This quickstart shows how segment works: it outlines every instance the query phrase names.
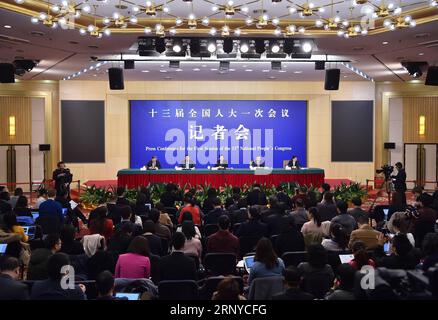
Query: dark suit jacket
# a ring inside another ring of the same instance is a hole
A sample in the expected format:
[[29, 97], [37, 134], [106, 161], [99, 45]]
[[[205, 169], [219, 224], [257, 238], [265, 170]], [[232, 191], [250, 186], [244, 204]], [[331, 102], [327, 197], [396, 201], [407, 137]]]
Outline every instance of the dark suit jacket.
[[0, 213], [6, 213], [12, 211], [12, 206], [7, 202], [3, 200], [0, 200]]
[[62, 170], [60, 169], [56, 169], [53, 173], [53, 177], [52, 177], [55, 182], [55, 189], [56, 189], [58, 193], [62, 190], [68, 190], [68, 187], [65, 187], [65, 184], [70, 184], [72, 181], [73, 176], [70, 171], [70, 170], [66, 168], [67, 169]]
[[294, 229], [292, 229], [286, 232], [282, 232], [277, 238], [274, 245], [277, 253], [280, 257], [284, 253], [286, 252], [305, 251], [305, 245], [304, 238], [301, 232]]
[[289, 209], [293, 208], [292, 207], [292, 200], [286, 193], [282, 192], [278, 192], [276, 196], [279, 203], [284, 203], [285, 206]]
[[166, 251], [162, 246], [162, 241], [160, 237], [156, 235], [152, 234], [148, 234], [146, 235], [142, 235], [147, 238], [149, 242], [149, 245], [151, 253], [158, 256], [162, 256], [166, 254], [168, 252], [164, 252]]
[[331, 221], [337, 214], [337, 208], [335, 204], [331, 203], [327, 203], [321, 204], [323, 203], [318, 203], [317, 205], [322, 221]]
[[287, 218], [278, 213], [275, 213], [275, 214], [268, 215], [266, 219], [266, 223], [268, 226], [268, 231], [270, 236], [280, 234], [284, 228], [285, 224], [288, 223]]
[[27, 285], [15, 280], [8, 275], [4, 274], [0, 274], [0, 300], [25, 300], [29, 299], [29, 291]]
[[313, 300], [314, 296], [311, 294], [301, 290], [302, 289], [288, 289], [283, 293], [274, 295], [272, 298], [274, 300]]
[[228, 164], [225, 160], [225, 162], [221, 164], [219, 159], [218, 161], [217, 159], [217, 164], [216, 162], [215, 167], [219, 167], [228, 168]]
[[265, 167], [265, 163], [263, 162], [261, 162], [258, 166], [255, 161], [252, 161], [251, 163], [251, 167]]
[[[191, 161], [190, 160], [188, 165], [190, 169], [195, 167], [195, 164]], [[184, 169], [185, 167], [186, 169], [186, 163], [184, 160], [179, 166]]]
[[402, 169], [398, 171], [397, 175], [393, 176], [393, 179], [394, 189], [399, 192], [404, 192], [407, 190], [406, 181], [406, 174], [405, 169]]
[[237, 237], [258, 237], [260, 238], [268, 236], [268, 226], [264, 223], [261, 222], [257, 220], [253, 220], [251, 219], [246, 222], [242, 223], [239, 228], [235, 233]]
[[31, 295], [31, 300], [86, 300], [86, 296], [79, 287], [77, 284], [74, 289], [62, 289], [59, 281], [55, 281], [48, 279], [44, 280], [35, 282], [32, 288]]
[[214, 208], [216, 209], [211, 210], [208, 214], [204, 216], [204, 224], [217, 224], [218, 222], [219, 217], [225, 214], [225, 212], [223, 209], [219, 208]]
[[[157, 159], [155, 166], [157, 167], [155, 168], [161, 169], [161, 165], [159, 161]], [[147, 164], [146, 166], [148, 170], [151, 166], [152, 168], [152, 160], [150, 160]]]
[[296, 167], [298, 170], [300, 167], [300, 165], [298, 160], [296, 161], [295, 162], [295, 166], [292, 160], [290, 160], [287, 165], [292, 168], [292, 167]]
[[173, 254], [161, 258], [160, 263], [159, 271], [160, 275], [160, 281], [167, 280], [197, 280], [196, 268], [195, 261], [191, 258], [185, 255], [182, 251], [179, 251], [171, 253]]
[[247, 202], [249, 206], [255, 205], [258, 204], [259, 199], [259, 195], [261, 192], [260, 190], [256, 189], [255, 189], [248, 193], [247, 198]]

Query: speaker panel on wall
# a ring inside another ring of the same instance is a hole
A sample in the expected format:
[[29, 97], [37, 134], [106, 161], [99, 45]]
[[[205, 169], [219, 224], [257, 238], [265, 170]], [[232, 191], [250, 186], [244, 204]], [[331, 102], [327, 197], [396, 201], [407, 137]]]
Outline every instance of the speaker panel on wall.
[[394, 149], [396, 148], [396, 144], [393, 142], [385, 142], [384, 144], [384, 148], [387, 149]]
[[339, 89], [340, 73], [340, 69], [327, 69], [326, 72], [325, 76], [325, 80], [324, 89], [327, 90], [337, 90]]
[[428, 68], [427, 77], [426, 75], [425, 85], [434, 86], [438, 86], [438, 66], [432, 66]]
[[39, 151], [50, 151], [50, 144], [40, 144], [39, 147]]
[[14, 65], [10, 63], [0, 63], [0, 83], [15, 83], [14, 70]]
[[123, 69], [119, 68], [109, 68], [108, 70], [109, 82], [111, 91], [112, 90], [123, 90], [124, 88], [124, 84]]

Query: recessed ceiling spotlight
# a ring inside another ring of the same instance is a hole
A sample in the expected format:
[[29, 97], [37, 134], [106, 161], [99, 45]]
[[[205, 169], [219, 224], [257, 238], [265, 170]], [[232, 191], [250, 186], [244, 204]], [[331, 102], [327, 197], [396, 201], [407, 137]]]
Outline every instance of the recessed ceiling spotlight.
[[158, 71], [162, 73], [167, 73], [167, 70], [165, 70], [161, 69], [161, 70]]
[[213, 5], [211, 9], [213, 12], [217, 12], [219, 10], [218, 6], [214, 5], [214, 7]]
[[382, 45], [386, 45], [390, 43], [388, 41], [384, 41], [383, 40]]
[[14, 1], [18, 4], [22, 4], [26, 1], [22, 0], [16, 0]]
[[276, 79], [276, 77], [274, 76], [269, 76], [268, 79]]
[[143, 70], [140, 72], [145, 73], [149, 73], [149, 70]]
[[195, 68], [194, 67], [193, 71], [197, 72], [201, 70], [199, 68]]
[[267, 69], [263, 69], [265, 70], [262, 70], [262, 72], [266, 73], [271, 71]]
[[240, 36], [241, 34], [241, 30], [238, 28], [234, 30], [234, 35], [236, 36]]
[[245, 69], [245, 72], [252, 72], [254, 70], [250, 69]]
[[421, 52], [417, 54], [420, 56], [423, 56], [425, 54]]
[[4, 28], [9, 29], [13, 28], [12, 27], [11, 25], [4, 25]]
[[216, 28], [212, 27], [214, 28], [211, 28], [209, 32], [211, 36], [212, 35], [216, 35], [217, 31]]
[[304, 71], [300, 71], [298, 70], [293, 72], [296, 74], [300, 74]]

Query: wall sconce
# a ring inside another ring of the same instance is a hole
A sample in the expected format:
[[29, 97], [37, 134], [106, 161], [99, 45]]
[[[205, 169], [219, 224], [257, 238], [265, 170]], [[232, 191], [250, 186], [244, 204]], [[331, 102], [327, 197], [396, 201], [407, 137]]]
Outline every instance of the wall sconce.
[[14, 137], [16, 134], [16, 120], [15, 116], [9, 116], [9, 136], [10, 136]]
[[425, 121], [426, 119], [424, 115], [420, 115], [422, 116], [419, 116], [419, 135], [425, 135]]

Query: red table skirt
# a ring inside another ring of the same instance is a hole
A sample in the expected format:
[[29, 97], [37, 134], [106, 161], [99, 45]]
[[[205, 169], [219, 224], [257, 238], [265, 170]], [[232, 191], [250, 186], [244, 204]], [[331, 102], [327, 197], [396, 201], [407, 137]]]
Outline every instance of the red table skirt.
[[324, 182], [324, 173], [293, 174], [273, 174], [265, 175], [243, 174], [190, 174], [184, 173], [180, 174], [176, 173], [168, 174], [165, 173], [161, 174], [119, 174], [118, 179], [118, 185], [130, 188], [135, 188], [141, 186], [146, 186], [150, 183], [168, 183], [170, 182], [182, 185], [188, 183], [192, 185], [197, 185], [210, 184], [215, 188], [226, 185], [239, 186], [256, 183], [271, 185], [277, 185], [283, 182], [296, 182], [300, 184], [319, 186]]

